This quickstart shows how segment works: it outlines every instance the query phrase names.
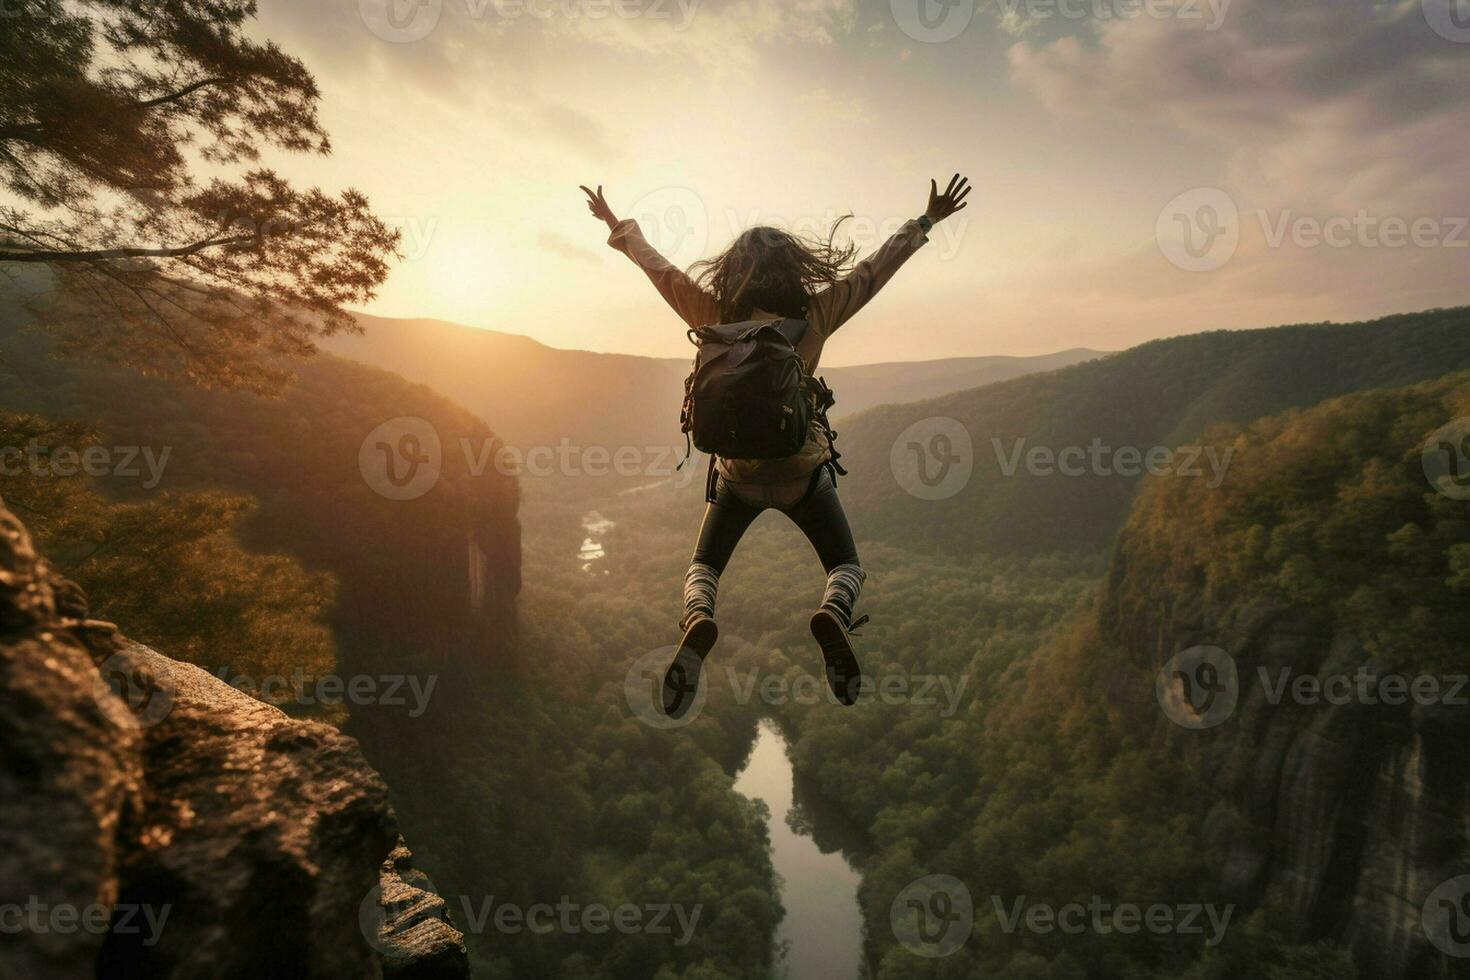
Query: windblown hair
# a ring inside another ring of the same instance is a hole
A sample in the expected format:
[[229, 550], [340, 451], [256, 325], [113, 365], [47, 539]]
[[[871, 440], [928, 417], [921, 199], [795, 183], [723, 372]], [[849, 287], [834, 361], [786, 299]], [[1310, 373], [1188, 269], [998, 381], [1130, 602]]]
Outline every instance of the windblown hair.
[[750, 319], [754, 309], [791, 318], [804, 318], [812, 295], [843, 278], [851, 269], [856, 249], [854, 244], [838, 245], [835, 240], [838, 228], [851, 214], [836, 221], [826, 241], [806, 239], [770, 226], [755, 226], [741, 233], [721, 255], [695, 263], [689, 270], [690, 276], [716, 299], [722, 322], [731, 323]]

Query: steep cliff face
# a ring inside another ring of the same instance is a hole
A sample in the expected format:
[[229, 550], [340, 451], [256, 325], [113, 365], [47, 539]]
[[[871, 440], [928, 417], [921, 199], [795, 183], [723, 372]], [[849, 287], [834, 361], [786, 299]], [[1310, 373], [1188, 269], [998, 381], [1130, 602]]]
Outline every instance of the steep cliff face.
[[464, 946], [437, 897], [420, 890], [383, 783], [348, 737], [327, 726], [293, 720], [205, 673], [126, 640], [109, 624], [89, 618], [84, 597], [37, 556], [22, 525], [0, 505], [0, 798], [0, 910], [7, 935], [0, 947], [0, 975], [42, 978], [111, 977], [461, 977], [468, 974]]
[[[1218, 862], [1220, 891], [1243, 908], [1258, 907], [1272, 891], [1290, 912], [1287, 933], [1300, 942], [1330, 939], [1350, 948], [1363, 977], [1432, 979], [1470, 976], [1470, 961], [1450, 956], [1432, 943], [1422, 920], [1427, 901], [1440, 885], [1470, 872], [1470, 770], [1464, 751], [1470, 740], [1470, 706], [1448, 703], [1388, 705], [1334, 688], [1331, 701], [1291, 693], [1297, 678], [1343, 678], [1372, 692], [1394, 690], [1382, 682], [1392, 672], [1373, 662], [1351, 629], [1323, 627], [1285, 608], [1224, 606], [1186, 596], [1161, 614], [1124, 631], [1129, 648], [1144, 656], [1151, 676], [1171, 672], [1170, 661], [1180, 652], [1204, 646], [1223, 650], [1220, 697], [1238, 696], [1230, 716], [1210, 727], [1192, 731], [1151, 700], [1133, 705], [1139, 727], [1150, 729], [1157, 750], [1184, 758], [1197, 779], [1192, 800], [1180, 802], [1202, 821], [1202, 839]], [[1214, 719], [1196, 692], [1193, 710], [1182, 708], [1186, 723], [1208, 723]], [[1448, 679], [1439, 689], [1446, 694], [1460, 682]]]
[[1228, 481], [1213, 492], [1179, 479], [1159, 481], [1144, 493], [1122, 535], [1101, 605], [1100, 634], [1140, 675], [1158, 683], [1123, 707], [1130, 730], [1144, 734], [1159, 753], [1185, 761], [1193, 782], [1180, 806], [1195, 811], [1225, 894], [1248, 909], [1271, 897], [1290, 919], [1281, 925], [1299, 941], [1332, 940], [1350, 948], [1364, 978], [1470, 977], [1470, 877], [1470, 825], [1470, 661], [1463, 628], [1470, 585], [1470, 502], [1436, 489], [1434, 467], [1421, 463], [1420, 448], [1435, 429], [1470, 414], [1470, 381], [1462, 376], [1412, 388], [1364, 393], [1220, 436], [1239, 456]]
[[[518, 482], [495, 465], [497, 438], [484, 421], [440, 395], [386, 371], [323, 355], [290, 365], [297, 379], [276, 398], [264, 398], [241, 392], [213, 391], [120, 370], [102, 370], [53, 356], [47, 335], [0, 319], [0, 339], [8, 356], [0, 368], [0, 406], [53, 419], [95, 419], [104, 445], [147, 447], [168, 459], [155, 487], [123, 474], [108, 478], [109, 492], [147, 494], [221, 488], [252, 495], [260, 505], [244, 530], [245, 544], [262, 551], [285, 553], [338, 579], [341, 597], [332, 615], [343, 673], [467, 670], [509, 666], [513, 653], [521, 567]], [[365, 737], [378, 720], [366, 709], [354, 714], [355, 734]]]

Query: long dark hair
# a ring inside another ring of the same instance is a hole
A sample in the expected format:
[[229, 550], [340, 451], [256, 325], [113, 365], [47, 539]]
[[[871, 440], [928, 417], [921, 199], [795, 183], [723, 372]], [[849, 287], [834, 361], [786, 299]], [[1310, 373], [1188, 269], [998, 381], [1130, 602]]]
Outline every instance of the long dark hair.
[[826, 241], [804, 238], [770, 226], [756, 226], [742, 232], [721, 255], [695, 263], [689, 270], [690, 276], [716, 299], [722, 322], [731, 323], [750, 319], [754, 310], [795, 318], [805, 318], [811, 295], [843, 278], [851, 268], [857, 246], [836, 244], [837, 229], [851, 214], [835, 221]]

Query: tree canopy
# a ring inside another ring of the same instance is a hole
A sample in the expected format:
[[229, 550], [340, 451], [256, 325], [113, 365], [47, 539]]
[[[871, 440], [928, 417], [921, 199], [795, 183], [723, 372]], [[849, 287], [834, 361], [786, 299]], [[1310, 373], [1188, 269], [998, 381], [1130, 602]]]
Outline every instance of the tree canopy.
[[[328, 154], [331, 144], [316, 115], [320, 94], [308, 68], [271, 42], [256, 42], [243, 33], [257, 10], [252, 0], [14, 0], [0, 36], [0, 176], [11, 200], [0, 202], [0, 266], [59, 338], [64, 353], [89, 355], [210, 386], [274, 390], [289, 377], [275, 359], [312, 353], [314, 338], [356, 328], [344, 305], [369, 300], [386, 277], [399, 234], [372, 213], [362, 193], [299, 189], [260, 162], [263, 149]], [[48, 265], [52, 276], [24, 275], [26, 266]]]

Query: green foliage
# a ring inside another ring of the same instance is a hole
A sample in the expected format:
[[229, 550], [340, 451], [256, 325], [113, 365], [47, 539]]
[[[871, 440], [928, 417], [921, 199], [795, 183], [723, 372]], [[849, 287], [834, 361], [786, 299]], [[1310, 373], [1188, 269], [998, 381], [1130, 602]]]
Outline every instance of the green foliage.
[[[1040, 446], [1057, 453], [1070, 446], [1149, 449], [1199, 444], [1203, 432], [1217, 424], [1239, 425], [1359, 390], [1414, 384], [1470, 367], [1470, 309], [1459, 308], [1393, 316], [1365, 323], [1299, 325], [1247, 331], [1216, 331], [1154, 341], [1099, 360], [911, 404], [883, 406], [843, 424], [840, 444], [853, 475], [842, 491], [854, 520], [875, 538], [913, 550], [959, 555], [969, 550], [1030, 555], [1063, 552], [1093, 553], [1109, 548], [1127, 516], [1140, 479], [1091, 470], [1079, 476], [1032, 474], [1023, 462], [1008, 476], [997, 457]], [[945, 500], [923, 501], [906, 494], [889, 473], [890, 450], [902, 432], [913, 423], [934, 416], [952, 417], [965, 425], [973, 441], [975, 470], [962, 492]], [[1314, 486], [1302, 483], [1297, 490], [1310, 497]]]
[[57, 281], [30, 281], [29, 298], [66, 350], [214, 386], [277, 390], [290, 378], [272, 358], [312, 353], [313, 338], [356, 328], [344, 305], [366, 303], [385, 278], [400, 235], [371, 213], [365, 196], [350, 189], [335, 197], [314, 188], [300, 191], [269, 168], [231, 174], [232, 166], [256, 162], [264, 149], [326, 154], [331, 146], [317, 116], [319, 92], [307, 67], [272, 43], [254, 39], [254, 0], [16, 0], [6, 12], [6, 30], [0, 34], [0, 180], [20, 206], [0, 206], [0, 267], [8, 277], [20, 269], [50, 268]]
[[[224, 666], [253, 677], [327, 674], [336, 666], [335, 642], [325, 620], [336, 593], [331, 576], [306, 571], [290, 557], [250, 552], [239, 544], [234, 529], [254, 509], [248, 498], [216, 492], [155, 496], [139, 502], [121, 503], [108, 500], [57, 451], [81, 455], [94, 442], [84, 426], [0, 411], [0, 444], [7, 452], [0, 496], [29, 525], [39, 550], [88, 593], [94, 615], [116, 621], [128, 636], [179, 659], [209, 668]], [[278, 703], [287, 710], [296, 710], [295, 700], [284, 693]]]
[[1455, 419], [1470, 416], [1470, 375], [1462, 374], [1407, 388], [1356, 393], [1315, 408], [1261, 420], [1242, 430], [1216, 430], [1206, 443], [1235, 453], [1228, 480], [1215, 489], [1185, 478], [1150, 481], [1120, 539], [1118, 567], [1125, 570], [1114, 590], [1120, 619], [1138, 621], [1167, 597], [1189, 590], [1219, 605], [1269, 604], [1349, 629], [1381, 664], [1400, 669], [1444, 670], [1468, 666], [1462, 638], [1469, 627], [1470, 516], [1464, 502], [1434, 490], [1425, 473], [1420, 453], [1431, 433]]

